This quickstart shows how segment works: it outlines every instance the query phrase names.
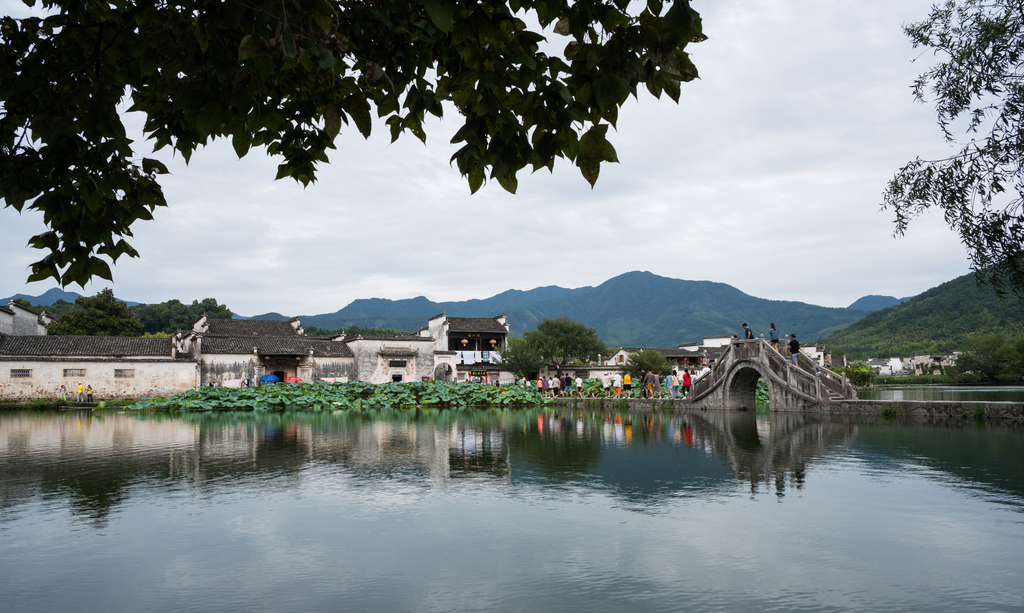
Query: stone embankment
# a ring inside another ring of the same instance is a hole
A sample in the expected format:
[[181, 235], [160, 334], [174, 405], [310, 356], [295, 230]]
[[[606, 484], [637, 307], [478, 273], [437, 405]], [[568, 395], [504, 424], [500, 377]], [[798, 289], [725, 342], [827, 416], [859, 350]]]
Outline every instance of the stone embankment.
[[[974, 418], [1024, 420], [1024, 403], [980, 401], [893, 401], [871, 400], [839, 400], [819, 403], [811, 407], [804, 406], [796, 409], [772, 408], [772, 412], [785, 413], [801, 413], [839, 415], [902, 416], [951, 418]], [[610, 399], [598, 398], [568, 399], [561, 400], [565, 406], [603, 411], [627, 410], [633, 413], [649, 413], [653, 411], [724, 410], [704, 403], [678, 399]]]

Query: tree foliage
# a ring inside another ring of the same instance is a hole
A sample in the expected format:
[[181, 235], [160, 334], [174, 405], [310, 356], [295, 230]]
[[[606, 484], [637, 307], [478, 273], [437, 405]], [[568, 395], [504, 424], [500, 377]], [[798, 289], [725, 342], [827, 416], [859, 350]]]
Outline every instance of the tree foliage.
[[[915, 47], [930, 49], [942, 59], [917, 78], [912, 91], [919, 102], [933, 97], [939, 124], [948, 143], [961, 145], [957, 153], [944, 159], [923, 161], [920, 157], [903, 167], [887, 187], [883, 206], [894, 210], [897, 235], [904, 235], [910, 220], [932, 207], [939, 208], [968, 249], [974, 271], [985, 275], [978, 279], [990, 281], [1001, 296], [1007, 290], [1024, 297], [1024, 109], [1024, 5], [1012, 0], [948, 0], [934, 6], [927, 19], [904, 27]], [[962, 129], [969, 140], [960, 144], [955, 133]]]
[[50, 323], [48, 327], [48, 333], [55, 335], [108, 336], [135, 336], [139, 334], [143, 326], [137, 317], [130, 311], [125, 303], [116, 299], [111, 289], [107, 288], [92, 297], [80, 296], [75, 302], [77, 308], [67, 315]]
[[631, 376], [636, 378], [641, 371], [654, 372], [662, 376], [666, 375], [672, 370], [672, 366], [665, 356], [653, 348], [646, 348], [630, 354], [624, 369], [630, 372]]
[[1024, 336], [1013, 343], [1008, 342], [1004, 336], [996, 334], [976, 335], [968, 339], [963, 350], [955, 359], [952, 372], [960, 381], [975, 382], [1019, 381], [1024, 373]]
[[539, 348], [521, 336], [511, 335], [506, 340], [505, 347], [501, 350], [502, 367], [515, 375], [517, 379], [522, 378], [528, 378], [545, 364], [545, 359]]
[[143, 331], [148, 334], [163, 333], [171, 334], [180, 329], [191, 329], [194, 322], [204, 314], [211, 318], [230, 318], [234, 315], [226, 305], [220, 304], [213, 298], [207, 298], [201, 301], [194, 300], [191, 305], [186, 305], [176, 299], [156, 304], [145, 304], [135, 305], [129, 308], [139, 319], [143, 326]]
[[[476, 3], [457, 0], [96, 0], [42, 0], [45, 17], [0, 18], [0, 196], [8, 207], [42, 210], [48, 230], [28, 242], [47, 253], [31, 267], [30, 281], [54, 278], [64, 285], [112, 275], [107, 261], [139, 254], [126, 240], [135, 222], [148, 219], [166, 202], [157, 178], [168, 171], [157, 159], [137, 158], [117, 108], [127, 98], [131, 111], [145, 114], [144, 133], [157, 150], [169, 147], [189, 160], [195, 149], [217, 138], [229, 138], [239, 158], [256, 146], [281, 159], [277, 175], [308, 185], [341, 131], [349, 126], [368, 138], [375, 114], [388, 125], [393, 141], [406, 131], [425, 141], [424, 119], [455, 107], [463, 123], [451, 140], [460, 147], [451, 158], [475, 193], [488, 177], [515, 193], [520, 169], [552, 168], [557, 157], [572, 160], [593, 186], [603, 162], [618, 161], [606, 131], [616, 125], [618, 109], [642, 84], [658, 98], [663, 92], [678, 102], [680, 84], [698, 77], [685, 46], [704, 39], [700, 18], [686, 0], [648, 0], [640, 12], [628, 13], [629, 0], [497, 0]], [[540, 50], [549, 26], [562, 55]]]
[[555, 319], [547, 318], [539, 322], [534, 330], [524, 333], [524, 339], [539, 350], [546, 360], [552, 361], [557, 365], [561, 366], [574, 359], [587, 362], [596, 360], [599, 355], [609, 355], [608, 347], [599, 339], [596, 329], [565, 317]]

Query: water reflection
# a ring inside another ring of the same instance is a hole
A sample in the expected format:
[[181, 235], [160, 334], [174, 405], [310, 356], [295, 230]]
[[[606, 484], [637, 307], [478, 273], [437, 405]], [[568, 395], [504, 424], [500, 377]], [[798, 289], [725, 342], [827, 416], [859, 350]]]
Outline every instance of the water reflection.
[[506, 487], [567, 485], [609, 492], [631, 510], [656, 511], [667, 501], [734, 491], [737, 479], [747, 484], [751, 495], [771, 491], [779, 500], [803, 487], [815, 467], [839, 448], [849, 448], [854, 438], [868, 451], [867, 462], [915, 461], [972, 481], [985, 483], [1024, 497], [1024, 473], [1018, 453], [1019, 427], [986, 426], [972, 437], [959, 425], [956, 444], [943, 438], [951, 430], [907, 422], [899, 429], [877, 422], [798, 414], [756, 415], [752, 412], [694, 412], [681, 415], [631, 415], [560, 411], [429, 411], [417, 413], [259, 414], [222, 413], [177, 417], [79, 413], [17, 413], [0, 415], [0, 522], [16, 517], [19, 504], [35, 499], [65, 504], [75, 516], [98, 526], [139, 487], [187, 488], [200, 495], [222, 491], [298, 487], [310, 468], [326, 468], [358, 484], [395, 480], [420, 488], [443, 489], [462, 479], [489, 480]]

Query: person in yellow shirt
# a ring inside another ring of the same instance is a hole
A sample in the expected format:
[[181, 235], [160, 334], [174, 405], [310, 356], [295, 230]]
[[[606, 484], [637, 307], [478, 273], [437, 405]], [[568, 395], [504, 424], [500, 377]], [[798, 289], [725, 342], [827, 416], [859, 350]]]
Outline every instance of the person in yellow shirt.
[[79, 402], [83, 402], [84, 400], [83, 386], [81, 382], [78, 382], [77, 388], [77, 392], [76, 401]]
[[631, 383], [632, 379], [630, 373], [627, 371], [623, 379], [623, 388], [624, 394], [627, 398], [631, 397]]

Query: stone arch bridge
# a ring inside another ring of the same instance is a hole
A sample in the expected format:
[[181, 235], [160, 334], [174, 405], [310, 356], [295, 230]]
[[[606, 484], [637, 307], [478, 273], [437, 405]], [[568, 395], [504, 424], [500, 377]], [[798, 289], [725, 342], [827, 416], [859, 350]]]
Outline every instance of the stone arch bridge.
[[755, 405], [755, 390], [758, 379], [764, 380], [768, 386], [771, 410], [803, 411], [818, 408], [821, 404], [839, 400], [856, 399], [856, 392], [847, 378], [818, 365], [800, 354], [799, 365], [794, 365], [791, 360], [774, 349], [763, 339], [733, 341], [709, 374], [701, 378], [691, 390], [690, 402], [718, 409], [753, 409]]

